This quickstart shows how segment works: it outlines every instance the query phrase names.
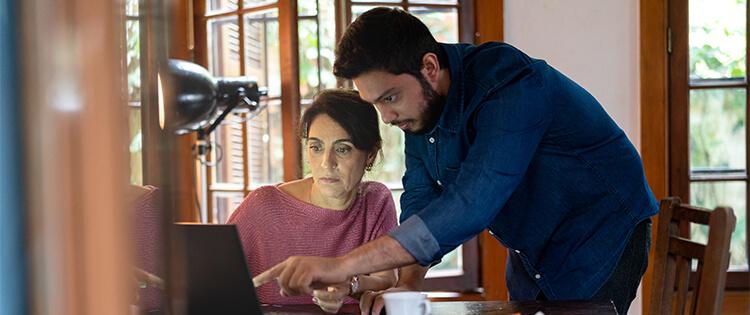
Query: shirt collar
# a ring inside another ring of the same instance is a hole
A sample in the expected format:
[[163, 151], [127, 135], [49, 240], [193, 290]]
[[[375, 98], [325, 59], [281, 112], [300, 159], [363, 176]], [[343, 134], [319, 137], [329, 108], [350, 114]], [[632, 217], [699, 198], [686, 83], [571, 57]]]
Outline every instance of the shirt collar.
[[426, 135], [434, 134], [438, 128], [454, 133], [458, 132], [462, 111], [464, 106], [463, 93], [464, 88], [463, 83], [464, 83], [462, 69], [463, 68], [461, 48], [461, 44], [440, 44], [448, 58], [448, 64], [451, 81], [447, 98], [442, 112], [437, 124]]

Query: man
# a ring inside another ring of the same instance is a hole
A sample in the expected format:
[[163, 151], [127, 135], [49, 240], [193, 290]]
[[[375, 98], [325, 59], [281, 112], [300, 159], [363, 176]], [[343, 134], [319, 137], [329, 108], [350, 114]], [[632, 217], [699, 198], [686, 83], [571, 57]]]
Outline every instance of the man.
[[[657, 204], [646, 182], [640, 158], [628, 138], [589, 93], [543, 61], [531, 58], [508, 44], [490, 43], [478, 46], [438, 44], [422, 22], [400, 9], [376, 8], [365, 13], [350, 25], [337, 48], [335, 75], [353, 80], [362, 97], [376, 106], [385, 122], [403, 129], [406, 134], [406, 168], [400, 226], [388, 235], [362, 246], [344, 256], [334, 258], [292, 257], [256, 277], [257, 285], [276, 279], [284, 295], [310, 293], [313, 288], [349, 281], [353, 276], [402, 266], [397, 289], [417, 290], [428, 267], [447, 253], [486, 228], [510, 250], [506, 282], [513, 300], [612, 300], [620, 313], [626, 313], [645, 270], [650, 239], [650, 217], [657, 212]], [[360, 305], [368, 312], [374, 295], [366, 292]], [[371, 310], [378, 313], [383, 303], [376, 301]]]

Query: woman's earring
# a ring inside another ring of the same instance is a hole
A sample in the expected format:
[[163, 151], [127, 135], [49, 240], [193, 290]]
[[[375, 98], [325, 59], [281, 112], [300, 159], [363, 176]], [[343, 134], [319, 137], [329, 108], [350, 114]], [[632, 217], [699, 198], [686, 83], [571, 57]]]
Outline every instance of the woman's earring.
[[365, 168], [365, 170], [369, 172], [370, 171], [372, 170], [373, 164], [374, 163], [368, 163]]

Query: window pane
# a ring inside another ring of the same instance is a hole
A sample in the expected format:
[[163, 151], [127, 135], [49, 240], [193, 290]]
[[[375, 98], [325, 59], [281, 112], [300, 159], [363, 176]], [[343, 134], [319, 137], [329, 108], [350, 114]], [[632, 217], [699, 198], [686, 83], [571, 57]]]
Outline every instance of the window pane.
[[321, 1], [319, 8], [320, 38], [319, 39], [320, 50], [321, 84], [321, 89], [333, 88], [337, 87], [337, 82], [336, 78], [333, 74], [333, 67], [335, 56], [334, 52], [336, 45], [336, 34], [335, 7], [333, 1]]
[[405, 171], [404, 140], [404, 134], [399, 128], [384, 124], [379, 117], [379, 126], [382, 139], [383, 139], [382, 158], [378, 157], [376, 160], [372, 170], [365, 175], [368, 180], [373, 180], [382, 182], [392, 187], [402, 187], [402, 178]]
[[[307, 0], [309, 1], [299, 1], [298, 4], [298, 15], [299, 17], [308, 16], [313, 16], [317, 15], [318, 11], [318, 2], [320, 1], [311, 0]], [[323, 1], [326, 2], [331, 2], [329, 1]]]
[[248, 148], [248, 159], [250, 183], [250, 190], [262, 185], [280, 183], [283, 179], [283, 143], [281, 125], [281, 102], [277, 99], [266, 101], [268, 105], [258, 112], [254, 113], [256, 116], [249, 120], [247, 124], [248, 136], [247, 144]]
[[440, 263], [430, 268], [426, 275], [426, 278], [446, 277], [451, 276], [457, 276], [463, 274], [463, 265], [462, 254], [463, 244], [452, 251], [445, 255], [442, 259]]
[[745, 115], [746, 109], [746, 93], [744, 89], [715, 89], [710, 90], [691, 90], [690, 95], [690, 122], [689, 139], [691, 172], [712, 170], [719, 171], [744, 170], [746, 149], [745, 145], [746, 129]]
[[412, 7], [408, 10], [423, 22], [429, 29], [438, 42], [453, 43], [458, 42], [458, 16], [457, 9], [453, 8], [439, 8], [417, 7]]
[[243, 193], [227, 192], [213, 192], [213, 207], [214, 205], [213, 214], [214, 214], [212, 223], [222, 224], [226, 222], [229, 217], [232, 213], [239, 205], [243, 201], [244, 197]]
[[244, 184], [244, 168], [243, 161], [244, 157], [242, 143], [243, 145], [242, 133], [243, 133], [241, 116], [239, 117], [233, 115], [229, 115], [220, 126], [216, 128], [212, 134], [213, 139], [212, 150], [212, 161], [216, 161], [213, 170], [213, 183], [223, 183]]
[[298, 21], [299, 37], [299, 51], [300, 73], [300, 94], [303, 99], [310, 99], [318, 91], [320, 70], [318, 67], [318, 48], [317, 23], [315, 19], [302, 19]]
[[244, 17], [245, 47], [245, 75], [256, 78], [258, 81], [259, 86], [268, 88], [269, 97], [276, 97], [280, 96], [280, 86], [279, 35], [277, 11], [273, 10], [258, 14], [247, 15]]
[[[248, 8], [253, 7], [264, 5], [277, 2], [278, 1], [272, 0], [244, 0], [244, 5], [243, 3], [244, 8]], [[305, 2], [309, 0], [305, 1], [300, 1], [300, 3], [304, 3]]]
[[238, 7], [238, 0], [207, 0], [206, 5], [207, 11], [211, 12], [212, 11], [223, 11], [236, 10]]
[[[445, 255], [442, 259], [440, 263], [432, 267], [427, 273], [426, 278], [431, 278], [451, 276], [455, 276], [463, 274], [463, 266], [462, 253], [463, 247], [459, 246], [451, 252]], [[401, 212], [400, 203], [400, 199], [403, 189], [397, 188], [395, 189], [391, 189], [392, 196], [394, 200], [397, 212], [397, 216], [400, 217]]]
[[207, 24], [207, 28], [209, 51], [208, 57], [209, 63], [209, 71], [215, 76], [221, 76], [225, 77], [240, 76], [240, 58], [239, 27], [236, 19], [233, 16], [228, 18], [216, 19], [210, 20]]
[[125, 11], [127, 16], [137, 16], [139, 11], [139, 0], [126, 0], [126, 9]]
[[[747, 188], [745, 182], [695, 182], [691, 184], [691, 204], [712, 209], [718, 206], [728, 206], [732, 207], [737, 220], [735, 229], [733, 233], [730, 248], [731, 255], [730, 262], [730, 270], [748, 270], [748, 261], [745, 230], [747, 226], [746, 207], [747, 205], [745, 197]], [[699, 225], [691, 224], [691, 237], [700, 242], [705, 244], [707, 237], [707, 228]]]
[[[376, 7], [380, 7], [381, 6], [363, 5], [353, 5], [351, 6], [352, 16], [352, 20], [354, 20], [362, 14], [367, 11]], [[401, 6], [389, 6], [387, 7], [396, 8], [401, 8]], [[396, 2], [400, 2], [398, 1], [393, 1]]]
[[457, 4], [457, 0], [410, 0], [407, 2], [411, 3], [428, 4]]
[[126, 23], [126, 58], [128, 93], [128, 100], [132, 102], [139, 102], [141, 98], [141, 88], [140, 65], [141, 61], [140, 54], [140, 43], [139, 22], [136, 20], [127, 20]]
[[131, 106], [129, 109], [129, 142], [130, 164], [130, 183], [134, 185], [143, 185], [142, 173], [143, 175], [142, 166], [142, 146], [141, 123], [141, 111], [140, 106]]
[[690, 54], [690, 79], [703, 78], [745, 77], [746, 47], [746, 0], [690, 0], [689, 9], [690, 32], [689, 36]]

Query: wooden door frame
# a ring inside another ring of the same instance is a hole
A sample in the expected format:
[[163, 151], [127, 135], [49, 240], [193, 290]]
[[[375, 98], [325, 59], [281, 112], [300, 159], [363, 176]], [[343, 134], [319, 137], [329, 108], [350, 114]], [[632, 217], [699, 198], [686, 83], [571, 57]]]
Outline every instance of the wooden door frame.
[[[661, 199], [667, 196], [669, 184], [668, 161], [668, 85], [667, 20], [668, 16], [667, 5], [669, 0], [640, 0], [640, 73], [641, 155], [647, 180], [656, 198]], [[647, 313], [650, 300], [652, 266], [650, 264], [642, 280], [642, 312]], [[649, 259], [653, 262], [653, 245], [649, 254]], [[654, 220], [653, 227], [658, 225], [658, 215]], [[652, 229], [652, 240], [655, 236]]]
[[[497, 240], [486, 231], [478, 236], [480, 248], [480, 263], [481, 285], [483, 289], [483, 299], [488, 300], [509, 300], [508, 290], [506, 286], [505, 267], [507, 259], [507, 249], [500, 244]], [[490, 41], [502, 41], [504, 37], [504, 28], [503, 7], [504, 1], [500, 0], [489, 1], [483, 0], [475, 0], [474, 4], [475, 20], [475, 27], [474, 42], [478, 44]]]

